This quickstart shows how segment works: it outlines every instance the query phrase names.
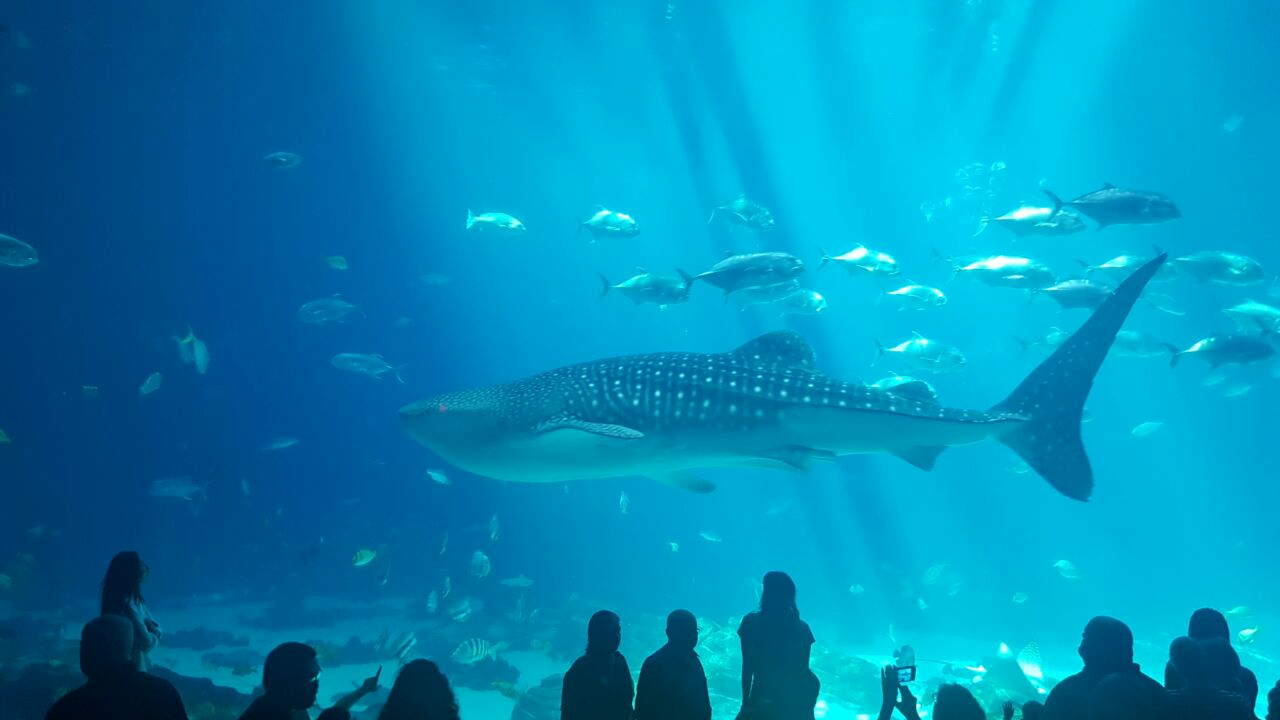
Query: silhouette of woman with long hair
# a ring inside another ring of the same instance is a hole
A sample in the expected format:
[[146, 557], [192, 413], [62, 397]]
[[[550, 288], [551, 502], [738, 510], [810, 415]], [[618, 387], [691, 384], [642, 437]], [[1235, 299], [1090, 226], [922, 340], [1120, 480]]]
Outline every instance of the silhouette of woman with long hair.
[[459, 720], [459, 707], [447, 678], [435, 663], [425, 659], [416, 659], [406, 664], [401, 670], [379, 715], [377, 720]]
[[621, 640], [620, 618], [612, 612], [603, 610], [594, 614], [588, 623], [588, 641], [585, 654], [573, 663], [563, 680], [561, 708], [561, 720], [629, 720], [632, 716], [632, 703], [634, 695], [634, 685], [625, 659], [618, 651]]
[[813, 720], [819, 687], [819, 680], [809, 669], [810, 652], [815, 639], [809, 626], [801, 620], [796, 603], [796, 586], [787, 574], [775, 571], [764, 575], [760, 609], [744, 617], [738, 631], [741, 642], [743, 662], [741, 679], [743, 699], [739, 720]]
[[120, 615], [130, 620], [134, 627], [133, 664], [138, 670], [147, 671], [151, 665], [149, 654], [162, 637], [162, 631], [159, 624], [152, 616], [141, 593], [141, 585], [147, 578], [149, 570], [136, 551], [124, 551], [117, 554], [111, 561], [103, 581], [101, 599], [101, 615]]

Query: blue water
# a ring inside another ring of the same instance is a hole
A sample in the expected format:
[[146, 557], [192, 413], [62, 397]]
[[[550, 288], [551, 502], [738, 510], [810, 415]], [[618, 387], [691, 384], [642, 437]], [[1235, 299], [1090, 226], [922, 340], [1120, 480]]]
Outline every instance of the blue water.
[[[0, 426], [13, 440], [0, 448], [0, 572], [26, 552], [35, 569], [0, 598], [11, 611], [88, 607], [106, 562], [117, 549], [136, 547], [152, 566], [151, 605], [220, 592], [262, 599], [293, 592], [362, 600], [423, 596], [483, 547], [498, 578], [527, 574], [547, 607], [575, 594], [604, 606], [659, 614], [679, 605], [718, 619], [750, 610], [762, 572], [784, 568], [798, 581], [801, 610], [833, 640], [882, 644], [887, 632], [949, 632], [985, 642], [1032, 636], [1069, 645], [1093, 613], [1128, 619], [1139, 638], [1163, 647], [1198, 606], [1258, 608], [1256, 652], [1268, 653], [1273, 539], [1275, 382], [1270, 363], [1231, 371], [1254, 388], [1240, 398], [1201, 384], [1208, 368], [1190, 358], [1172, 372], [1164, 359], [1110, 358], [1096, 381], [1084, 431], [1098, 484], [1089, 504], [1064, 499], [995, 442], [948, 451], [931, 474], [886, 456], [847, 458], [807, 474], [711, 469], [719, 491], [699, 497], [637, 477], [550, 485], [504, 484], [448, 467], [399, 430], [397, 407], [436, 392], [502, 382], [585, 359], [664, 350], [725, 351], [767, 330], [793, 328], [814, 344], [825, 373], [873, 381], [875, 340], [901, 342], [914, 331], [958, 345], [970, 358], [964, 373], [930, 376], [948, 406], [984, 408], [1002, 399], [1043, 353], [1020, 356], [1011, 338], [1078, 326], [1086, 311], [1058, 311], [1051, 301], [958, 279], [932, 253], [1030, 254], [1065, 276], [1123, 252], [1232, 250], [1277, 267], [1271, 206], [1280, 139], [1280, 102], [1272, 83], [1280, 9], [1263, 3], [1072, 2], [871, 2], [369, 3], [230, 0], [209, 5], [11, 2], [0, 15], [0, 230], [38, 248], [38, 266], [0, 269], [5, 346], [0, 356]], [[636, 269], [703, 271], [729, 251], [792, 251], [808, 264], [803, 282], [828, 297], [828, 312], [797, 318], [726, 304], [710, 286], [664, 311], [598, 295], [597, 271], [618, 282]], [[996, 226], [975, 237], [979, 217], [1042, 200], [1041, 185], [1071, 198], [1108, 182], [1165, 193], [1180, 205], [1182, 220], [1020, 241]], [[1269, 289], [1201, 285], [1185, 278], [1160, 288], [1187, 310], [1177, 317], [1140, 303], [1128, 323], [1181, 347], [1234, 325], [1219, 310]], [[818, 268], [819, 247], [844, 253], [858, 241], [895, 255], [908, 279], [944, 287], [951, 301], [939, 311], [900, 312], [875, 300], [894, 284]], [[779, 226], [765, 235], [706, 221], [710, 209], [742, 193], [773, 209]], [[601, 204], [637, 217], [639, 237], [593, 243], [574, 229]], [[404, 370], [404, 384], [338, 372], [328, 361], [337, 352], [380, 353]], [[298, 323], [297, 306], [339, 292], [364, 315], [324, 328]], [[519, 238], [465, 233], [467, 209], [511, 212], [530, 228]], [[151, 498], [152, 480], [185, 474], [209, 482], [207, 502]], [[173, 340], [190, 325], [210, 347], [206, 376], [181, 363]], [[385, 587], [349, 560], [360, 547], [380, 547], [393, 566]], [[926, 567], [948, 563], [963, 585], [952, 597], [920, 582]], [[298, 168], [266, 168], [259, 159], [278, 150], [300, 155]], [[137, 387], [154, 370], [165, 375], [161, 391], [140, 399]], [[301, 439], [296, 448], [266, 453], [259, 446], [281, 436]], [[978, 166], [978, 190], [966, 190], [956, 171]], [[1062, 579], [1052, 565], [1067, 558], [1082, 579]], [[1165, 425], [1144, 439], [1129, 430], [1151, 420]], [[443, 468], [454, 484], [432, 484], [426, 469]], [[330, 255], [346, 256], [349, 271], [324, 264]], [[297, 559], [323, 536], [313, 564]], [[501, 539], [486, 538], [496, 513]]]

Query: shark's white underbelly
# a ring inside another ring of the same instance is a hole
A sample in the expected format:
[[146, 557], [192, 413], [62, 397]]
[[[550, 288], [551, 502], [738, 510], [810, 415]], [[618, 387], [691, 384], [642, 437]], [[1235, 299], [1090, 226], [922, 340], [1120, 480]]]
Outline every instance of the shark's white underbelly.
[[778, 456], [796, 457], [807, 449], [829, 455], [893, 452], [910, 448], [951, 446], [977, 442], [1006, 430], [1015, 420], [975, 422], [946, 421], [889, 413], [798, 407], [787, 410], [779, 424], [752, 429], [717, 430], [704, 428], [662, 433], [649, 433], [638, 439], [620, 439], [575, 429], [561, 429], [535, 434], [524, 434], [468, 447], [436, 447], [437, 452], [454, 464], [476, 474], [514, 482], [555, 482], [578, 479], [661, 474], [699, 468], [770, 464], [784, 467]]

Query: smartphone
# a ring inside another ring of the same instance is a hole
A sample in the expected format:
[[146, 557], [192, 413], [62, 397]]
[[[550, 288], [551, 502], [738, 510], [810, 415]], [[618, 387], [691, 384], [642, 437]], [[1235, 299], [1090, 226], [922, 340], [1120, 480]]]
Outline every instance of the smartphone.
[[904, 684], [914, 682], [916, 678], [916, 665], [897, 667], [897, 678], [899, 684]]

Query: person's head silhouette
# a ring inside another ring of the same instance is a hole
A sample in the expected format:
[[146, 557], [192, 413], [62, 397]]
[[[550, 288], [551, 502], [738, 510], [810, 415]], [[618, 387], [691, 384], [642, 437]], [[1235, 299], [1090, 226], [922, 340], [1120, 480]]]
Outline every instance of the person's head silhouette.
[[132, 667], [133, 637], [133, 626], [129, 620], [119, 615], [103, 615], [87, 623], [82, 630], [80, 648], [80, 667], [83, 674], [90, 680], [103, 678]]
[[785, 615], [798, 616], [798, 611], [796, 603], [796, 587], [794, 582], [786, 573], [779, 571], [770, 571], [763, 577], [763, 586], [760, 601], [760, 610], [764, 615], [778, 616]]
[[986, 715], [981, 706], [969, 691], [961, 685], [948, 683], [940, 686], [936, 693], [933, 716], [937, 720], [985, 720]]
[[1092, 618], [1084, 629], [1078, 651], [1086, 667], [1096, 671], [1107, 673], [1128, 669], [1132, 665], [1133, 651], [1133, 637], [1129, 628], [1122, 622], [1114, 618], [1102, 616]]
[[125, 606], [129, 601], [142, 602], [141, 585], [148, 575], [149, 569], [136, 551], [122, 551], [112, 558], [103, 581], [100, 613], [105, 614], [125, 614]]
[[264, 663], [262, 683], [265, 695], [281, 705], [290, 709], [308, 709], [315, 704], [319, 687], [320, 668], [315, 649], [302, 643], [287, 642], [278, 646], [269, 653]]
[[1021, 713], [1022, 720], [1042, 720], [1043, 717], [1044, 705], [1038, 701], [1033, 700], [1022, 704]]
[[446, 677], [434, 662], [424, 659], [416, 659], [406, 664], [401, 670], [391, 690], [386, 703], [379, 716], [379, 720], [412, 720], [416, 718], [426, 718], [441, 719], [458, 717], [458, 704]]
[[621, 645], [621, 629], [619, 617], [611, 611], [601, 610], [594, 614], [590, 619], [588, 625], [588, 640], [586, 650], [587, 655], [605, 655], [615, 653]]
[[1224, 615], [1220, 612], [1211, 608], [1202, 608], [1195, 611], [1190, 618], [1187, 636], [1193, 639], [1202, 641], [1214, 638], [1220, 638], [1229, 639], [1230, 633], [1227, 621]]
[[1188, 688], [1206, 687], [1209, 682], [1209, 675], [1206, 658], [1203, 647], [1199, 641], [1190, 637], [1184, 636], [1175, 639], [1170, 645], [1169, 660], [1177, 671], [1178, 675]]
[[698, 629], [696, 617], [690, 612], [686, 610], [675, 610], [667, 617], [666, 633], [669, 643], [674, 647], [692, 650], [697, 646], [698, 638]]

